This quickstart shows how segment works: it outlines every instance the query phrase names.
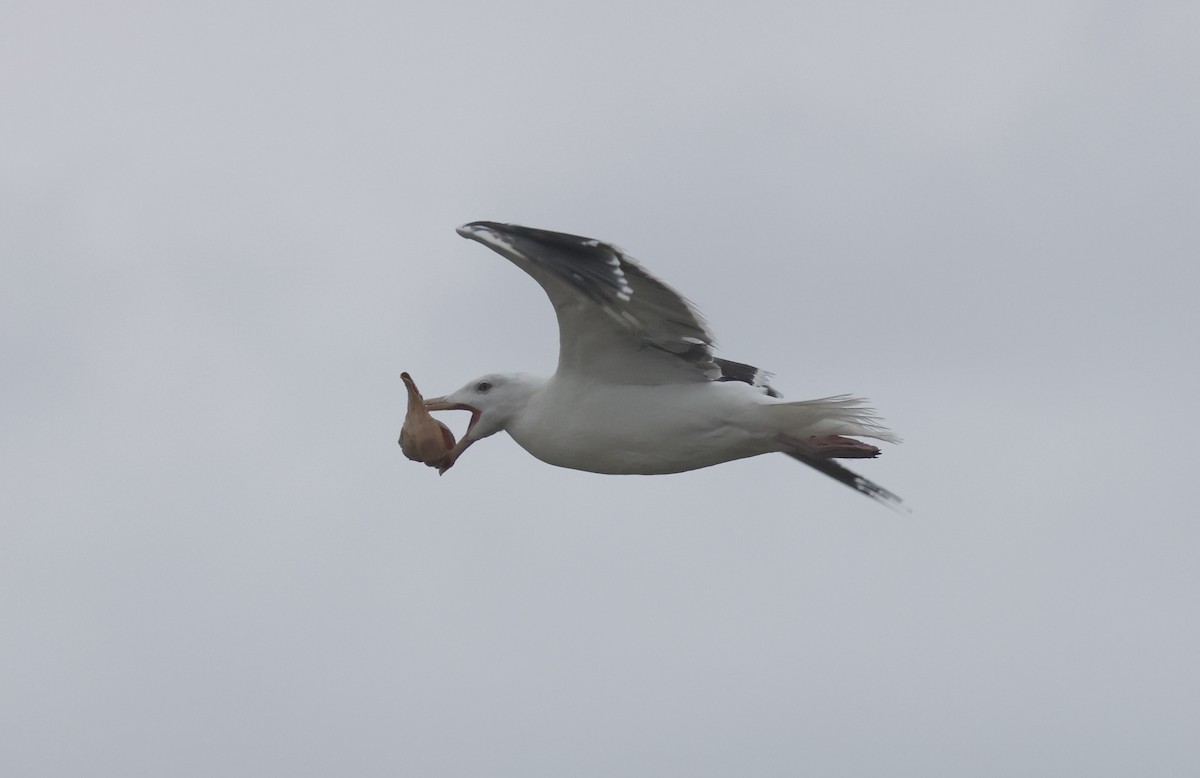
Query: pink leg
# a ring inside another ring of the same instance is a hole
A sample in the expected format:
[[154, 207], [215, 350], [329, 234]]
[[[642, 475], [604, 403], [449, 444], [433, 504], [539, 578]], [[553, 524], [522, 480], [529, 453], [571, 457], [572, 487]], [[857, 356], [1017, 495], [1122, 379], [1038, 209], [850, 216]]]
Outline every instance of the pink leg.
[[854, 439], [838, 435], [811, 436], [806, 440], [802, 440], [786, 435], [780, 435], [781, 442], [800, 449], [810, 456], [826, 459], [835, 458], [873, 458], [879, 455], [880, 449], [873, 445]]

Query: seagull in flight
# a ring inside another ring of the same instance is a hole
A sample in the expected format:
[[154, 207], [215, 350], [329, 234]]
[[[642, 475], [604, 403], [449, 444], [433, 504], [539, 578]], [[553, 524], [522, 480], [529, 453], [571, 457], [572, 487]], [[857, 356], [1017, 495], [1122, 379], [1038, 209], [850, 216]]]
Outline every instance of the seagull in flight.
[[889, 507], [902, 509], [901, 498], [834, 461], [877, 457], [880, 449], [855, 437], [899, 443], [862, 399], [848, 395], [788, 402], [767, 383], [769, 375], [755, 367], [713, 356], [713, 336], [695, 306], [616, 246], [592, 238], [480, 220], [458, 227], [457, 234], [487, 246], [527, 273], [544, 289], [558, 317], [559, 355], [556, 373], [548, 377], [519, 373], [490, 374], [479, 377], [451, 394], [426, 400], [426, 410], [469, 410], [470, 425], [438, 469], [444, 474], [474, 442], [504, 430], [535, 458], [556, 466], [606, 474], [661, 474], [682, 472], [769, 453], [782, 453]]

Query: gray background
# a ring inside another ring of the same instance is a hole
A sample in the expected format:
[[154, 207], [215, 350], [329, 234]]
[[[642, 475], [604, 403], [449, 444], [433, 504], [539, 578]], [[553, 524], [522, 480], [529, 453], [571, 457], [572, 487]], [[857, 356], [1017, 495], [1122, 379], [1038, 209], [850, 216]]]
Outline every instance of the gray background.
[[[0, 772], [9, 776], [1181, 775], [1200, 771], [1200, 580], [1195, 499], [1197, 250], [1200, 209], [1200, 5], [1193, 3], [218, 3], [6, 3], [0, 21], [3, 426], [0, 430]], [[476, 446], [445, 478], [404, 459], [395, 443], [403, 414], [401, 369], [434, 395], [490, 370], [553, 370], [554, 317], [539, 288], [505, 261], [452, 231], [473, 219], [510, 221], [614, 240], [695, 301], [711, 320], [725, 356], [767, 367], [790, 399], [850, 391], [869, 396], [906, 442], [860, 470], [905, 497], [915, 514], [901, 518], [783, 457], [764, 457], [673, 477], [606, 477], [546, 467], [501, 435]]]

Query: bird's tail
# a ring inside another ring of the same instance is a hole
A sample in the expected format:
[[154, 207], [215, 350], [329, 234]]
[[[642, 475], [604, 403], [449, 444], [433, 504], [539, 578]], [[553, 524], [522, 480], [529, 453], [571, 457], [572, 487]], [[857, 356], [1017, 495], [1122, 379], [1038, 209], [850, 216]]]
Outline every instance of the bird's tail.
[[891, 443], [899, 443], [900, 439], [885, 426], [878, 415], [865, 399], [849, 395], [838, 395], [813, 400], [773, 403], [764, 407], [772, 417], [772, 425], [779, 433], [798, 440], [831, 436], [856, 436], [867, 437]]
[[784, 453], [849, 487], [897, 511], [907, 512], [900, 497], [834, 461], [834, 458], [871, 458], [878, 455], [879, 448], [845, 436], [867, 437], [898, 444], [901, 439], [884, 426], [877, 413], [862, 399], [847, 394], [813, 400], [772, 404], [767, 407], [777, 431], [777, 439]]

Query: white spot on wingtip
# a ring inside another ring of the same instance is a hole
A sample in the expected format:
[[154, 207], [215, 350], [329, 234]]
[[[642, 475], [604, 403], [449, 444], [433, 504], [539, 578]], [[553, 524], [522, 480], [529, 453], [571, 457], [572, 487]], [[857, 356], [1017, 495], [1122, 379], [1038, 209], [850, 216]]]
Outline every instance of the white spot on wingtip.
[[503, 234], [489, 227], [472, 223], [460, 226], [457, 230], [458, 234], [463, 237], [473, 239], [491, 247], [502, 247], [511, 251], [515, 251], [515, 247], [511, 241], [506, 239]]

